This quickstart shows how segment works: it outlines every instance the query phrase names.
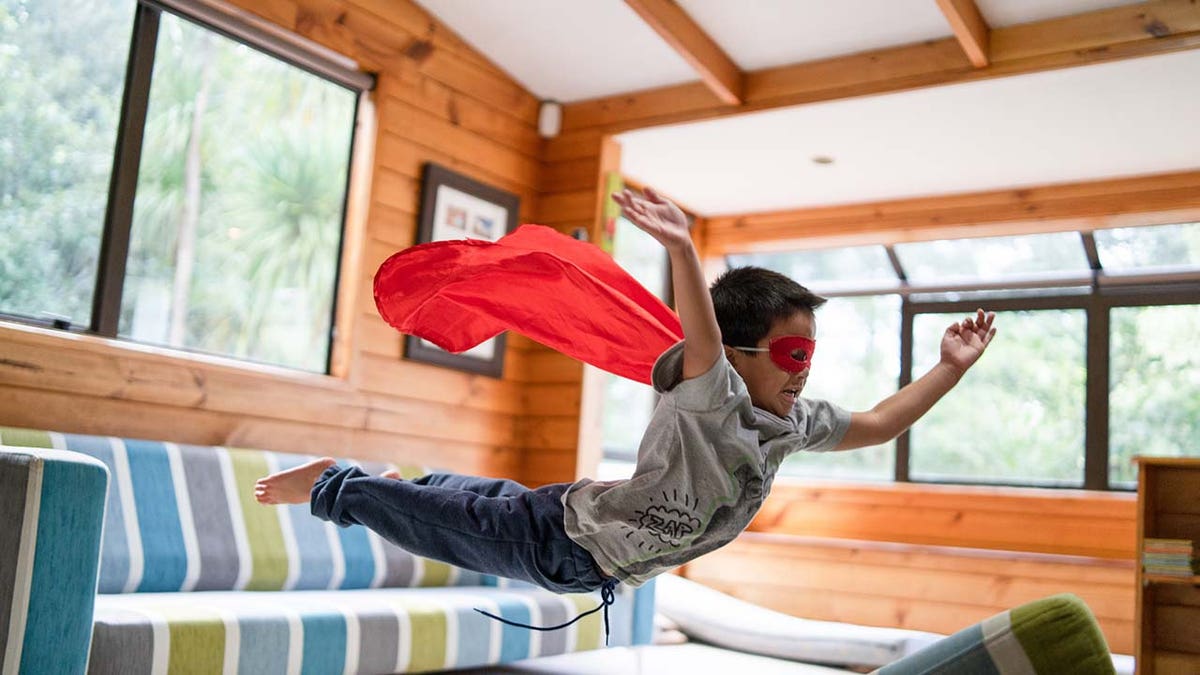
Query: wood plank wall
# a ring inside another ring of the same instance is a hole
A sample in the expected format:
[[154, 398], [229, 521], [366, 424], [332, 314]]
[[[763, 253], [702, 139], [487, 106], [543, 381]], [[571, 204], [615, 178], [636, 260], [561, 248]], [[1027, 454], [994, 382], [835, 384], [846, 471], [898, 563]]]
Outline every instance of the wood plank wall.
[[1020, 604], [1058, 593], [1071, 592], [1082, 598], [1096, 616], [1112, 651], [1129, 655], [1133, 649], [1133, 612], [1134, 570], [1131, 561], [898, 544], [821, 537], [744, 533], [736, 542], [686, 565], [685, 576], [732, 595], [776, 610], [808, 618], [929, 631], [949, 634]]
[[551, 190], [543, 199], [542, 140], [535, 129], [539, 102], [519, 84], [409, 0], [233, 0], [241, 8], [350, 57], [379, 76], [372, 102], [375, 108], [373, 162], [365, 168], [370, 181], [362, 209], [364, 225], [348, 242], [356, 245], [342, 274], [353, 283], [340, 297], [353, 299], [352, 309], [339, 324], [342, 378], [313, 376], [272, 369], [12, 325], [0, 325], [0, 424], [173, 440], [201, 444], [226, 444], [414, 462], [541, 483], [573, 476], [580, 365], [521, 338], [509, 340], [503, 379], [498, 380], [401, 360], [402, 338], [378, 317], [370, 290], [372, 273], [387, 256], [414, 243], [422, 165], [431, 160], [521, 196], [521, 221], [539, 221], [544, 208], [556, 225], [587, 220], [591, 207], [578, 199], [595, 191], [589, 162], [576, 162], [546, 173]]
[[731, 546], [684, 566], [683, 575], [778, 610], [812, 618], [950, 633], [1013, 606], [1055, 593], [1070, 592], [1082, 597], [1096, 615], [1113, 651], [1132, 653], [1135, 591], [1134, 580], [1136, 498], [1130, 494], [1080, 491], [901, 484], [852, 484], [780, 480], [747, 533]]

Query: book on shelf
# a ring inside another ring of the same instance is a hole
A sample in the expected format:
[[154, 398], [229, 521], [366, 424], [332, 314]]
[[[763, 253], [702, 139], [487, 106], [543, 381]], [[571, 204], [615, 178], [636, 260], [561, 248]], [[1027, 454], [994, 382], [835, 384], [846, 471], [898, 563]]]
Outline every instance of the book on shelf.
[[1145, 538], [1143, 544], [1142, 563], [1145, 574], [1185, 577], [1190, 577], [1198, 573], [1197, 566], [1198, 562], [1195, 553], [1195, 543], [1192, 539], [1170, 538]]

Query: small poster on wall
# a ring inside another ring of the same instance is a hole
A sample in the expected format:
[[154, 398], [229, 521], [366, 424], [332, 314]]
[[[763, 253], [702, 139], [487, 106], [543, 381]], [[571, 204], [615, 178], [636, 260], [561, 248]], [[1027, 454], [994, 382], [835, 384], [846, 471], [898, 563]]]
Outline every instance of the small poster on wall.
[[[519, 196], [482, 183], [434, 163], [428, 163], [424, 166], [422, 193], [419, 218], [418, 243], [459, 239], [495, 241], [516, 228], [519, 209]], [[463, 353], [453, 354], [426, 340], [412, 336], [405, 337], [405, 357], [411, 360], [425, 362], [498, 378], [502, 376], [505, 335], [501, 334]]]

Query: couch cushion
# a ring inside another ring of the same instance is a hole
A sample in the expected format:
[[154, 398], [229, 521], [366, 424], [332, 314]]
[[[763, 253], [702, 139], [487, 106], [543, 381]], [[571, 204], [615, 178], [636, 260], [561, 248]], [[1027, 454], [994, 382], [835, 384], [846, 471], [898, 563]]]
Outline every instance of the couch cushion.
[[862, 667], [877, 667], [916, 652], [940, 640], [944, 636], [928, 632], [805, 619], [776, 611], [738, 599], [693, 581], [671, 574], [665, 574], [656, 579], [658, 611], [676, 623], [682, 632], [697, 640], [732, 649], [802, 662]]
[[953, 674], [957, 673], [1045, 675], [1102, 675], [1114, 673], [1114, 665], [1105, 640], [1091, 611], [1081, 599], [1071, 594], [1059, 594], [1028, 603], [993, 616], [973, 626], [964, 629], [926, 649], [878, 670], [879, 675]]
[[[25, 429], [0, 428], [0, 444], [65, 449], [87, 454], [106, 464], [112, 476], [105, 518], [99, 585], [100, 593], [212, 590], [350, 589], [359, 588], [494, 584], [492, 578], [412, 555], [388, 543], [364, 527], [340, 528], [310, 516], [308, 504], [265, 507], [253, 500], [253, 483], [261, 476], [311, 460], [311, 456], [209, 446], [197, 446], [110, 437], [67, 434]], [[361, 462], [370, 473], [397, 467], [405, 477], [425, 473], [425, 469]]]
[[[562, 631], [538, 632], [502, 624], [473, 611], [477, 607], [515, 621], [544, 625], [560, 623], [598, 605], [598, 594], [556, 595], [518, 583], [506, 587], [390, 589], [340, 591], [152, 593], [99, 596], [96, 603], [95, 626], [89, 673], [242, 672], [257, 675], [298, 672], [384, 673], [421, 671], [484, 665], [538, 656], [586, 650], [604, 646], [601, 613], [592, 614]], [[634, 591], [619, 587], [616, 603], [610, 609], [611, 645], [630, 644]]]
[[0, 672], [81, 672], [86, 664], [91, 628], [90, 618], [95, 596], [102, 519], [108, 474], [103, 466], [92, 458], [56, 450], [13, 448], [0, 448], [0, 641]]

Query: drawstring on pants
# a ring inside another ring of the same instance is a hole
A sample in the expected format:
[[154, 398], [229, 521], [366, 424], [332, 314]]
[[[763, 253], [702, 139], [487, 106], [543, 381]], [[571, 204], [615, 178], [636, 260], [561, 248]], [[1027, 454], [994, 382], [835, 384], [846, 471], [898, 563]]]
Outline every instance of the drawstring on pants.
[[505, 624], [528, 629], [543, 631], [550, 631], [565, 628], [585, 617], [603, 609], [605, 637], [605, 645], [608, 646], [609, 638], [609, 624], [608, 609], [615, 601], [615, 587], [619, 583], [616, 578], [605, 579], [600, 589], [601, 604], [594, 608], [580, 614], [571, 620], [556, 626], [537, 626], [515, 622], [474, 607], [474, 611]]

